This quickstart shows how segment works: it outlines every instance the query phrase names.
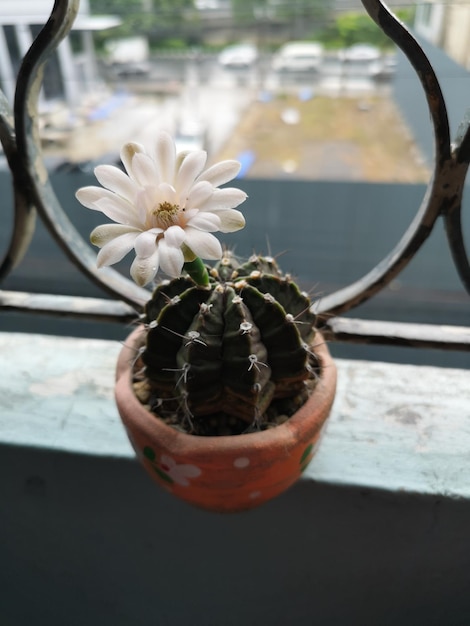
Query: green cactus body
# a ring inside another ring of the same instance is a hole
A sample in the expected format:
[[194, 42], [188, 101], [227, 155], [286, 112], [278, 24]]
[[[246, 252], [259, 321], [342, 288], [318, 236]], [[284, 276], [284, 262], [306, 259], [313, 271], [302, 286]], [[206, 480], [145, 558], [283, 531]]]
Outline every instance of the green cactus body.
[[320, 365], [309, 347], [314, 335], [315, 316], [311, 311], [310, 300], [288, 276], [283, 276], [274, 260], [256, 256], [241, 265], [232, 256], [227, 255], [211, 270], [209, 287], [199, 287], [189, 278], [179, 278], [158, 286], [144, 312], [148, 330], [146, 346], [142, 356], [153, 393], [160, 405], [169, 402], [185, 415], [197, 434], [196, 422], [221, 415], [234, 417], [248, 424], [259, 424], [271, 404], [278, 398], [306, 397], [306, 381], [313, 378]]

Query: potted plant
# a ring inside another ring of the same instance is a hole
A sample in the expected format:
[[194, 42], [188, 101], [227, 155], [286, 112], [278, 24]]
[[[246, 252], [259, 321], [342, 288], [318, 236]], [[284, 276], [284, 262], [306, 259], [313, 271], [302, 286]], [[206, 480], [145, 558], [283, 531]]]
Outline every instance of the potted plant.
[[[137, 327], [127, 339], [119, 357], [116, 378], [117, 407], [133, 447], [152, 478], [175, 495], [195, 505], [215, 511], [236, 511], [251, 508], [281, 493], [296, 481], [311, 459], [323, 425], [329, 413], [335, 394], [336, 369], [321, 335], [315, 328], [316, 318], [309, 299], [288, 276], [283, 274], [274, 259], [255, 255], [243, 263], [223, 248], [212, 232], [232, 232], [244, 227], [244, 216], [235, 208], [247, 198], [239, 188], [218, 188], [236, 176], [240, 166], [237, 161], [224, 161], [204, 170], [207, 154], [201, 150], [177, 154], [172, 137], [161, 131], [156, 140], [153, 154], [137, 143], [127, 143], [120, 152], [125, 172], [114, 166], [99, 165], [94, 172], [102, 187], [86, 187], [77, 191], [77, 199], [87, 207], [102, 212], [117, 223], [98, 226], [91, 234], [91, 242], [101, 248], [97, 258], [98, 265], [109, 265], [119, 261], [134, 248], [136, 255], [131, 267], [131, 276], [141, 287], [153, 281], [159, 269], [172, 278], [157, 283]], [[201, 259], [218, 261], [212, 268]]]

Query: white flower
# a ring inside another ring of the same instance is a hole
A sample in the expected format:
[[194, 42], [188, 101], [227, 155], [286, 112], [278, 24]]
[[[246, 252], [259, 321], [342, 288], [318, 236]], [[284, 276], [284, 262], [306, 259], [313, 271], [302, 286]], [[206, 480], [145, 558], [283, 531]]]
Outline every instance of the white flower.
[[196, 478], [202, 474], [201, 470], [196, 466], [188, 464], [177, 464], [175, 460], [167, 455], [162, 455], [160, 462], [160, 469], [169, 476], [172, 480], [174, 482], [181, 486], [190, 486], [189, 478]]
[[97, 226], [90, 235], [91, 243], [101, 248], [97, 258], [98, 267], [116, 263], [134, 248], [136, 255], [130, 271], [135, 282], [142, 286], [153, 280], [159, 268], [172, 277], [180, 275], [185, 261], [191, 261], [198, 257], [205, 259], [219, 259], [222, 255], [221, 244], [212, 232], [233, 232], [242, 228], [246, 224], [242, 213], [234, 208], [243, 202], [247, 197], [243, 190], [217, 187], [235, 178], [241, 166], [237, 161], [222, 161], [204, 170], [207, 158], [206, 152], [201, 150], [176, 154], [174, 141], [169, 134], [162, 132], [157, 137], [154, 154], [147, 153], [144, 147], [136, 143], [128, 143], [121, 149], [121, 159], [128, 174], [111, 165], [99, 165], [94, 172], [102, 187], [92, 186], [79, 189], [75, 196], [85, 207], [100, 211], [116, 223]]

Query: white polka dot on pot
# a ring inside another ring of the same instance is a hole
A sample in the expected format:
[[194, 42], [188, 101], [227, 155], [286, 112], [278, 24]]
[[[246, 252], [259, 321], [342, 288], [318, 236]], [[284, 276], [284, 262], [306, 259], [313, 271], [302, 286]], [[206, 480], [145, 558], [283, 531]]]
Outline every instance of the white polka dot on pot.
[[247, 467], [251, 464], [249, 458], [245, 457], [238, 457], [238, 458], [234, 460], [233, 464], [235, 468], [242, 469]]

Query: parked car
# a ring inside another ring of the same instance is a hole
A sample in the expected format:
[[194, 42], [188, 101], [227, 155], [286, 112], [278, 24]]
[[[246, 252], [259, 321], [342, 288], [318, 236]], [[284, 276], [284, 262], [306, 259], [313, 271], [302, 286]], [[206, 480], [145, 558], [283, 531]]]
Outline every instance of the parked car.
[[242, 44], [238, 44], [227, 47], [219, 54], [218, 59], [219, 64], [227, 68], [247, 68], [253, 65], [258, 60], [258, 50], [254, 45], [247, 43]]
[[121, 78], [140, 77], [148, 75], [150, 71], [149, 55], [150, 53], [148, 41], [145, 37], [136, 36], [108, 41], [105, 45], [106, 58], [107, 62], [115, 77]]
[[111, 67], [113, 75], [117, 78], [122, 78], [145, 77], [149, 75], [151, 68], [150, 62], [130, 62], [126, 63], [113, 64]]
[[354, 62], [371, 62], [380, 59], [381, 55], [381, 51], [375, 46], [368, 44], [357, 44], [343, 50], [340, 50], [338, 55], [340, 60]]
[[390, 55], [382, 58], [382, 59], [372, 62], [369, 68], [369, 73], [372, 78], [378, 81], [387, 81], [391, 79], [394, 74], [396, 70], [396, 59], [394, 55]]
[[291, 42], [283, 45], [275, 55], [272, 62], [272, 68], [276, 71], [303, 71], [318, 70], [323, 60], [323, 47], [320, 43], [314, 42], [302, 42]]

